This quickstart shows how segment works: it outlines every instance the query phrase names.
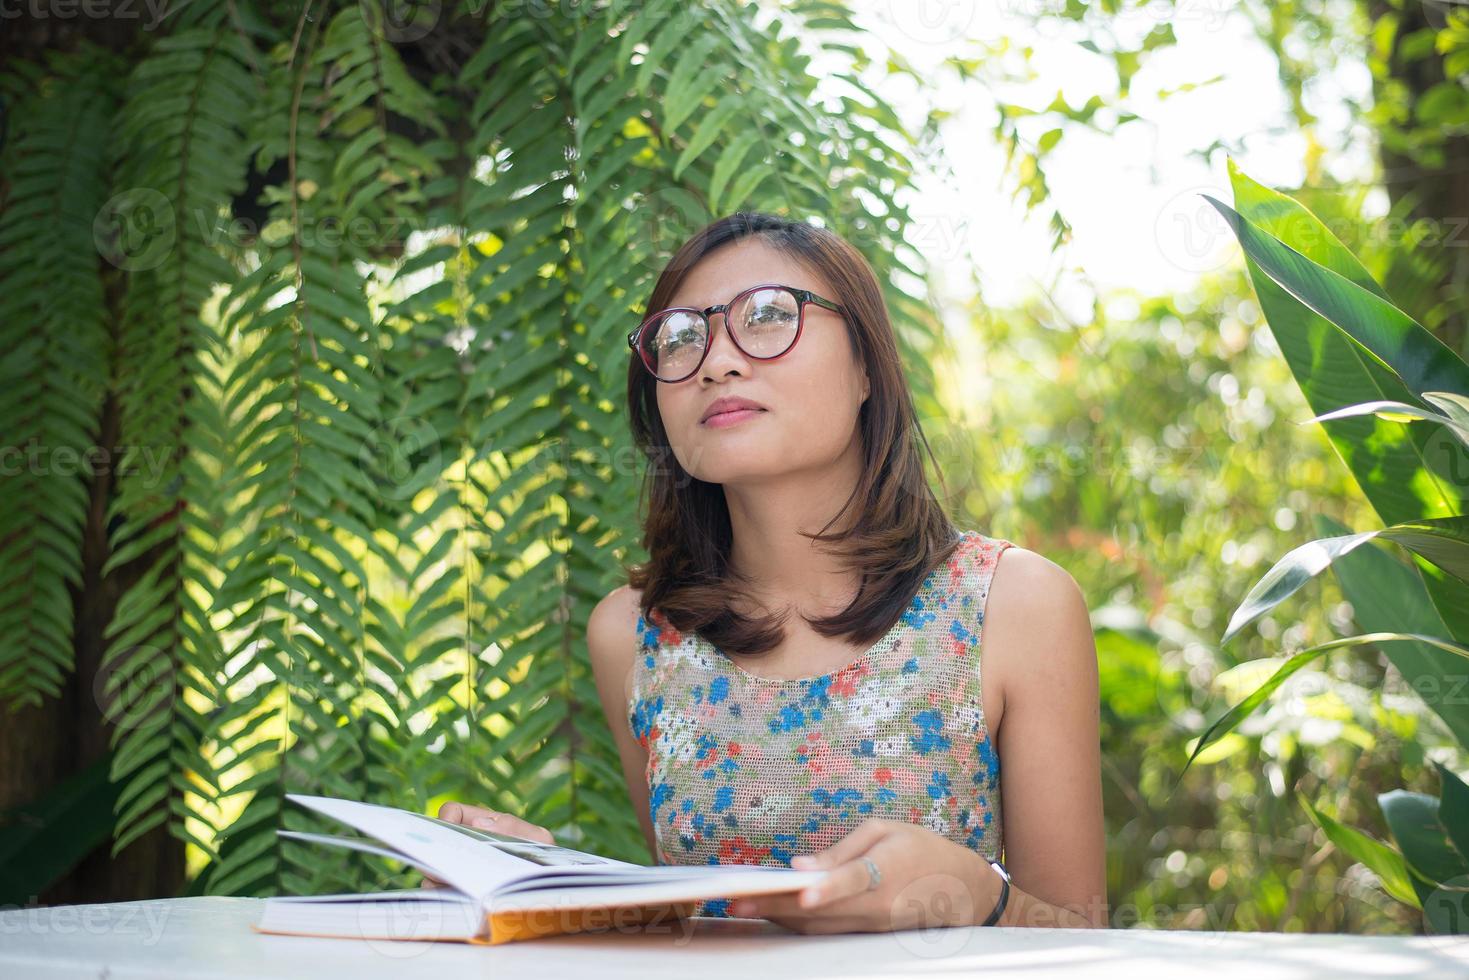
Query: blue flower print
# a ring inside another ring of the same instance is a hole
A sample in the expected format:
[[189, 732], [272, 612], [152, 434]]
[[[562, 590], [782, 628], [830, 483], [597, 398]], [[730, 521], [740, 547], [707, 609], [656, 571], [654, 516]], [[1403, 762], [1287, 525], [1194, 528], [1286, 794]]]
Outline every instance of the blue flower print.
[[910, 738], [915, 750], [923, 754], [927, 754], [933, 751], [950, 747], [950, 740], [941, 734], [944, 722], [942, 714], [938, 710], [930, 709], [914, 715], [912, 720], [919, 729], [919, 735]]

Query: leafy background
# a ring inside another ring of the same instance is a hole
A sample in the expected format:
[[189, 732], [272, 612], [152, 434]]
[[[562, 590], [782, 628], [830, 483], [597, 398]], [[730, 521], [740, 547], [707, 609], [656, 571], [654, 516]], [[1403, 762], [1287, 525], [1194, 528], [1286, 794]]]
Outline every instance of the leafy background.
[[[581, 632], [591, 607], [634, 559], [641, 473], [621, 413], [624, 337], [666, 256], [707, 220], [743, 206], [813, 217], [851, 239], [878, 268], [954, 518], [1039, 551], [1073, 572], [1091, 601], [1101, 669], [1109, 889], [1116, 926], [1408, 932], [1423, 924], [1322, 833], [1297, 800], [1386, 838], [1374, 794], [1385, 787], [1436, 788], [1433, 760], [1462, 768], [1455, 741], [1377, 648], [1354, 649], [1321, 661], [1185, 772], [1189, 741], [1294, 649], [1354, 631], [1354, 608], [1331, 579], [1222, 645], [1228, 614], [1275, 558], [1317, 534], [1312, 519], [1373, 526], [1370, 504], [1319, 427], [1291, 425], [1311, 414], [1238, 262], [1222, 264], [1176, 295], [1099, 294], [1081, 322], [1042, 298], [1009, 309], [943, 298], [909, 233], [915, 181], [948, 171], [937, 108], [913, 123], [866, 80], [876, 64], [894, 84], [924, 86], [928, 72], [875, 45], [841, 2], [553, 3], [238, 3], [183, 6], [160, 25], [38, 18], [0, 37], [6, 139], [0, 149], [0, 418], [8, 431], [0, 535], [0, 776], [0, 902], [99, 900], [186, 893], [247, 894], [388, 887], [410, 879], [373, 858], [328, 864], [275, 829], [322, 829], [282, 800], [294, 790], [369, 799], [430, 812], [451, 798], [509, 810], [611, 856], [648, 861], [587, 666]], [[1463, 351], [1465, 251], [1451, 246], [1469, 159], [1469, 19], [1377, 1], [1246, 6], [1306, 150], [1304, 187], [1288, 189], [1336, 229], [1401, 307]], [[1140, 68], [1173, 45], [1183, 5], [1115, 3], [1036, 5], [1008, 45], [956, 46], [943, 69], [991, 101], [1014, 193], [1066, 251], [1071, 226], [1045, 175], [1061, 141], [1143, 124], [1131, 83]], [[1350, 109], [1373, 136], [1397, 234], [1383, 235], [1363, 187], [1333, 179], [1312, 86], [1343, 59], [1371, 71], [1373, 100]], [[1021, 103], [1007, 86], [1037, 77], [1026, 33], [1043, 29], [1109, 61], [1117, 84], [1086, 102]], [[1243, 134], [1223, 134], [1200, 154], [1219, 160]]]

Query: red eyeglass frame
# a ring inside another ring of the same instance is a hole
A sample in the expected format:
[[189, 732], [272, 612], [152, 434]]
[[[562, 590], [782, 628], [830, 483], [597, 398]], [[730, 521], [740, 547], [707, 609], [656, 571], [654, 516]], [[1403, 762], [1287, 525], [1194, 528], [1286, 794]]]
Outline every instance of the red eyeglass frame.
[[[804, 327], [804, 312], [807, 304], [815, 304], [846, 317], [847, 313], [844, 306], [808, 290], [777, 283], [762, 283], [743, 290], [728, 302], [703, 309], [691, 307], [669, 307], [647, 316], [627, 337], [628, 345], [655, 381], [666, 383], [681, 383], [698, 372], [712, 347], [713, 335], [712, 314], [724, 313], [726, 331], [734, 344], [745, 356], [764, 361], [774, 360], [790, 352], [799, 341]], [[763, 357], [752, 354], [744, 349], [728, 325], [728, 311], [749, 295], [763, 289], [781, 289], [793, 295], [798, 304], [798, 319], [797, 330], [788, 347], [779, 354]], [[699, 361], [689, 373], [677, 379], [664, 379], [659, 377], [640, 344], [641, 336], [650, 324], [673, 312], [687, 312], [700, 316], [705, 321], [707, 341]]]

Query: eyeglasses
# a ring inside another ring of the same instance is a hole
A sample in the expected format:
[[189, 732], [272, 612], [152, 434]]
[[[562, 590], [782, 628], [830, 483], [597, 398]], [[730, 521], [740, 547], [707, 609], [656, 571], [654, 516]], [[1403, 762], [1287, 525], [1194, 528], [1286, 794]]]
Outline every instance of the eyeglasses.
[[806, 304], [814, 304], [846, 316], [844, 307], [807, 290], [769, 283], [746, 288], [727, 304], [702, 309], [687, 307], [667, 308], [648, 317], [627, 337], [628, 344], [658, 382], [677, 383], [694, 375], [702, 365], [712, 344], [711, 315], [723, 312], [727, 331], [740, 352], [759, 360], [772, 360], [792, 350], [802, 331]]

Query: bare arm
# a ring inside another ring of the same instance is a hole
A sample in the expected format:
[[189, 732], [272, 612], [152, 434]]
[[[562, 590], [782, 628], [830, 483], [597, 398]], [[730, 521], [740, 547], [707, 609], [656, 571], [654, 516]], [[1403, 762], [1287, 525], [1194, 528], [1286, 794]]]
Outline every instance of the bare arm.
[[[1002, 821], [1006, 867], [1015, 880], [1000, 925], [1107, 927], [1109, 918], [1106, 902], [1105, 851], [1100, 767], [1099, 682], [1095, 643], [1085, 598], [1069, 572], [1042, 556], [1017, 546], [1003, 552], [988, 597], [982, 637], [986, 679], [1000, 682], [1003, 700], [999, 731], [993, 732], [1000, 761]], [[998, 897], [999, 875], [980, 861], [988, 894]]]
[[634, 737], [629, 719], [632, 674], [635, 658], [638, 654], [636, 628], [639, 594], [627, 586], [621, 586], [599, 601], [589, 617], [586, 632], [588, 651], [601, 704], [618, 751], [629, 796], [638, 816], [649, 850], [651, 863], [657, 864], [655, 835], [649, 814], [648, 787], [646, 777], [647, 753]]

